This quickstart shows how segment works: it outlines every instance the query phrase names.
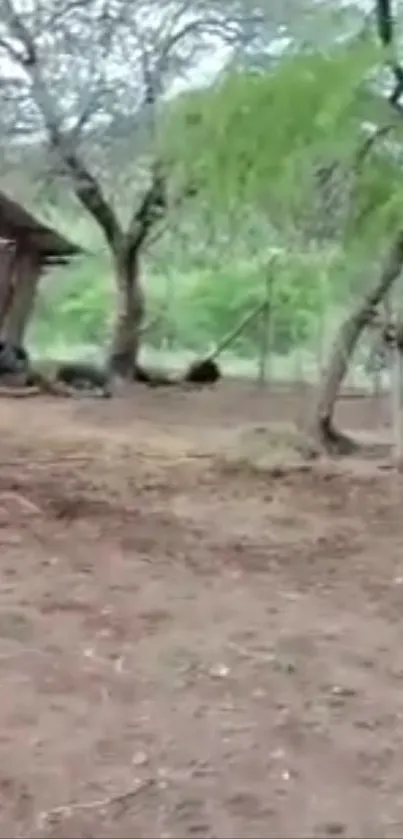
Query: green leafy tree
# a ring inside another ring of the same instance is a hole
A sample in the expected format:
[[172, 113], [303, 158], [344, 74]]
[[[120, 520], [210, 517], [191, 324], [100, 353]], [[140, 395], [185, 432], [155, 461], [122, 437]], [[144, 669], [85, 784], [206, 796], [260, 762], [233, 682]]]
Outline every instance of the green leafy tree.
[[[266, 216], [268, 226], [275, 229], [281, 246], [295, 248], [316, 246], [324, 252], [335, 246], [344, 251], [345, 263], [365, 253], [367, 264], [378, 258], [380, 248], [393, 238], [393, 245], [379, 280], [344, 324], [337, 341], [329, 369], [319, 396], [318, 429], [323, 441], [345, 445], [345, 438], [338, 438], [332, 424], [333, 409], [337, 391], [362, 330], [401, 269], [402, 249], [400, 234], [403, 208], [403, 189], [399, 159], [402, 137], [402, 121], [386, 105], [378, 84], [381, 55], [375, 41], [366, 35], [338, 45], [327, 51], [302, 51], [284, 55], [275, 68], [265, 73], [226, 73], [212, 89], [184, 97], [167, 117], [167, 132], [172, 157], [183, 177], [192, 177], [217, 218], [237, 207], [253, 207]], [[181, 131], [172, 132], [170, 119], [181, 123]]]

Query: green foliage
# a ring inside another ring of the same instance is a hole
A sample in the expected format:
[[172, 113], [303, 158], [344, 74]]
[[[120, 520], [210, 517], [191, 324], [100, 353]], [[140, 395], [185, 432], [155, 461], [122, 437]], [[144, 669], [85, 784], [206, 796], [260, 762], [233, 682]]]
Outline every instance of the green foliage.
[[114, 305], [114, 290], [111, 277], [109, 273], [107, 261], [100, 258], [87, 258], [68, 268], [56, 269], [48, 276], [41, 286], [34, 317], [30, 329], [29, 340], [40, 348], [61, 343], [62, 347], [84, 343], [97, 345], [104, 343], [107, 337]]
[[208, 91], [185, 95], [169, 112], [166, 136], [171, 155], [186, 177], [191, 178], [219, 210], [226, 212], [233, 202], [252, 202], [266, 208], [286, 203], [306, 200], [307, 174], [313, 162], [324, 157], [347, 156], [357, 145], [363, 106], [362, 80], [374, 63], [375, 49], [366, 43], [350, 47], [337, 47], [329, 54], [318, 52], [294, 54], [280, 61], [275, 71], [264, 74], [238, 73], [223, 76], [222, 80]]
[[356, 192], [354, 210], [354, 230], [356, 242], [362, 242], [365, 247], [374, 242], [379, 246], [379, 242], [387, 238], [391, 240], [396, 232], [401, 226], [403, 215], [403, 197], [402, 178], [398, 162], [384, 152], [375, 150], [372, 155], [367, 165], [363, 166], [359, 181], [359, 188]]
[[[177, 321], [174, 327], [180, 343], [199, 350], [205, 345], [217, 342], [227, 333], [231, 332], [246, 314], [254, 309], [266, 298], [265, 280], [268, 269], [264, 265], [256, 266], [238, 262], [219, 271], [201, 274], [192, 287], [188, 289], [178, 302]], [[273, 267], [273, 278], [271, 300], [274, 328], [274, 343], [273, 350], [279, 353], [286, 353], [307, 338], [312, 320], [318, 310], [318, 292], [313, 276], [304, 265], [279, 261]], [[242, 355], [257, 354], [260, 339], [258, 322], [254, 319], [236, 339], [232, 349]]]
[[[182, 179], [194, 182], [217, 222], [239, 207], [252, 207], [265, 216], [268, 224], [275, 228], [283, 246], [301, 240], [306, 242], [320, 234], [316, 229], [332, 207], [340, 205], [346, 216], [346, 224], [339, 223], [339, 238], [348, 246], [360, 243], [374, 252], [400, 223], [403, 212], [403, 182], [398, 161], [391, 157], [389, 142], [403, 139], [399, 120], [382, 145], [381, 140], [357, 167], [357, 157], [367, 135], [363, 133], [363, 123], [383, 124], [393, 119], [381, 99], [376, 97], [369, 83], [378, 65], [378, 49], [364, 39], [352, 44], [336, 46], [329, 52], [305, 52], [289, 55], [279, 61], [276, 69], [266, 73], [233, 73], [224, 75], [218, 84], [207, 90], [185, 95], [168, 110], [165, 139], [171, 159]], [[339, 180], [327, 189], [325, 204], [314, 176], [319, 166], [335, 163], [339, 169]]]
[[[149, 274], [147, 286], [148, 318], [151, 322], [161, 312], [163, 316], [150, 330], [146, 340], [152, 348], [159, 349], [167, 337], [177, 349], [202, 353], [235, 328], [243, 317], [265, 299], [266, 291], [267, 262], [258, 264], [236, 261], [226, 267], [176, 275], [171, 290], [172, 296], [168, 297], [165, 277]], [[64, 276], [49, 277], [47, 287], [43, 290], [38, 303], [30, 334], [30, 342], [39, 349], [50, 348], [79, 348], [85, 346], [103, 347], [110, 333], [113, 295], [106, 263], [89, 263], [69, 270]], [[274, 330], [274, 352], [285, 354], [307, 340], [320, 310], [322, 293], [318, 280], [318, 271], [313, 271], [311, 260], [287, 257], [283, 255], [274, 262], [271, 298]], [[256, 356], [261, 338], [258, 320], [253, 320], [230, 349], [236, 354], [246, 357]]]

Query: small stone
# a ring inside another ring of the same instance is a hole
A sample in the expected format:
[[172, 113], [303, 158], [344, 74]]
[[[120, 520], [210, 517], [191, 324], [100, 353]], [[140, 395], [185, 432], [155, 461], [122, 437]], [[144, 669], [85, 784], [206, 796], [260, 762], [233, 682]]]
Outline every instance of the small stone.
[[10, 532], [8, 533], [3, 533], [1, 536], [0, 544], [6, 546], [6, 545], [11, 546], [18, 545], [22, 543], [22, 538], [18, 533]]
[[219, 663], [215, 665], [210, 669], [210, 675], [214, 677], [223, 678], [228, 677], [230, 670], [225, 664]]
[[345, 827], [342, 823], [336, 822], [330, 822], [324, 825], [324, 834], [331, 836], [339, 836], [343, 835], [345, 831]]
[[346, 705], [346, 701], [343, 697], [339, 696], [330, 696], [328, 700], [328, 704], [333, 708], [342, 708]]
[[120, 674], [122, 674], [124, 669], [124, 658], [121, 656], [115, 660], [115, 671]]
[[375, 722], [371, 720], [361, 719], [356, 719], [353, 724], [357, 728], [367, 730], [375, 730], [376, 726]]
[[350, 697], [355, 696], [357, 692], [354, 688], [345, 687], [341, 686], [333, 686], [331, 690], [331, 692], [333, 696], [345, 697]]
[[279, 748], [270, 753], [272, 758], [277, 760], [282, 759], [285, 757], [285, 753], [283, 749]]
[[142, 751], [138, 751], [133, 755], [132, 760], [132, 764], [135, 766], [143, 766], [147, 764], [148, 762], [148, 757], [146, 753]]
[[265, 698], [266, 696], [266, 692], [261, 688], [255, 688], [252, 693], [253, 697], [258, 699], [261, 698]]

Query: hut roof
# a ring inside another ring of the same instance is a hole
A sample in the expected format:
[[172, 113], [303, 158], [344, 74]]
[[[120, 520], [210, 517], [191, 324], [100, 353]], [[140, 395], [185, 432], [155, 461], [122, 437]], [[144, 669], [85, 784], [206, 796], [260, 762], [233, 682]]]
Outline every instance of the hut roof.
[[74, 256], [83, 252], [80, 247], [70, 242], [55, 230], [39, 221], [24, 208], [0, 191], [0, 238], [16, 241], [23, 239], [26, 247], [36, 252], [44, 263], [65, 263]]

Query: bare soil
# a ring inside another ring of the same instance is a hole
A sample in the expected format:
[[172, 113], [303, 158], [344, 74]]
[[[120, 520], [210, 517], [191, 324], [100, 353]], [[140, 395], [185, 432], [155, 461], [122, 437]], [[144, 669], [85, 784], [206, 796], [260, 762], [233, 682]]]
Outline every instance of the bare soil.
[[[0, 837], [195, 837], [399, 837], [403, 835], [403, 479], [376, 462], [300, 464], [292, 449], [292, 420], [302, 415], [311, 396], [305, 392], [262, 394], [252, 386], [232, 384], [207, 393], [150, 392], [140, 387], [117, 401], [2, 400], [0, 404], [0, 587]], [[344, 403], [342, 421], [354, 429], [387, 434], [388, 405], [355, 399]]]

